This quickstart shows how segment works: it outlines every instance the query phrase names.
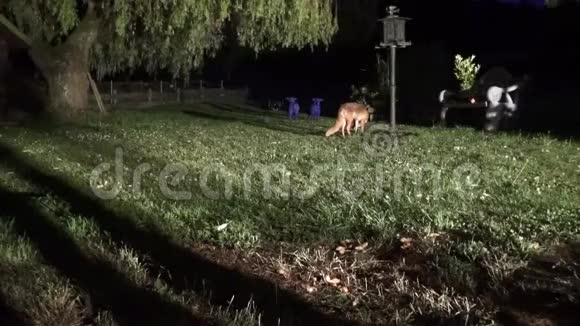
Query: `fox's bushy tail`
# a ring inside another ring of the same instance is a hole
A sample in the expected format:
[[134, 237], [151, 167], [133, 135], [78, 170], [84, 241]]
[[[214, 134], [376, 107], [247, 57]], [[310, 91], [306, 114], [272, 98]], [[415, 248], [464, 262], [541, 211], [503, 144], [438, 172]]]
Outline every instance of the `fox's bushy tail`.
[[334, 134], [339, 131], [342, 127], [344, 125], [345, 121], [339, 117], [333, 127], [332, 127], [326, 131], [325, 136], [328, 137]]

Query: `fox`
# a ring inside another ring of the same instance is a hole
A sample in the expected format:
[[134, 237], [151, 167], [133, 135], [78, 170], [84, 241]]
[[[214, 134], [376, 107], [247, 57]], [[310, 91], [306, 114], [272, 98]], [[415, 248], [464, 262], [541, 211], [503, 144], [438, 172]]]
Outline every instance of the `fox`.
[[363, 104], [352, 102], [344, 103], [339, 109], [338, 116], [335, 125], [326, 131], [325, 136], [328, 137], [336, 133], [340, 130], [342, 131], [342, 136], [345, 137], [345, 128], [348, 135], [351, 136], [350, 129], [351, 131], [353, 120], [355, 123], [355, 132], [358, 132], [359, 128], [364, 133], [365, 127], [369, 120], [369, 107]]

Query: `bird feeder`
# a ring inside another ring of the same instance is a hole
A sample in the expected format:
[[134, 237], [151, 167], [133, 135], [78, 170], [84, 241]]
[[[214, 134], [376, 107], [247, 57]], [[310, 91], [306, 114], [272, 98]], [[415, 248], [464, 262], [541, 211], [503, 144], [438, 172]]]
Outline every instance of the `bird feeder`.
[[389, 15], [384, 18], [379, 20], [383, 25], [383, 38], [381, 46], [385, 47], [389, 46], [404, 47], [411, 45], [411, 43], [406, 41], [405, 31], [406, 23], [410, 18], [402, 17], [398, 16], [399, 9], [394, 6], [389, 6], [388, 11]]
[[390, 51], [390, 113], [391, 131], [395, 131], [396, 121], [395, 114], [396, 108], [396, 80], [395, 76], [396, 56], [396, 48], [403, 48], [411, 45], [411, 42], [406, 41], [405, 30], [405, 25], [409, 18], [398, 16], [399, 9], [395, 6], [388, 6], [388, 16], [379, 20], [383, 26], [383, 39], [377, 49], [383, 49], [389, 47]]

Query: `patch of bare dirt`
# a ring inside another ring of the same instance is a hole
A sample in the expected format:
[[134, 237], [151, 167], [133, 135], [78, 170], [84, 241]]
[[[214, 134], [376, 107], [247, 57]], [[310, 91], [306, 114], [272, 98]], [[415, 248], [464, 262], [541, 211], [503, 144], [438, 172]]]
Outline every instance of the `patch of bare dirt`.
[[444, 234], [432, 234], [424, 236], [409, 233], [380, 246], [365, 242], [348, 240], [331, 245], [322, 245], [298, 248], [289, 244], [281, 244], [271, 248], [261, 248], [247, 252], [204, 245], [195, 245], [195, 252], [215, 262], [245, 273], [256, 275], [276, 283], [280, 287], [298, 294], [311, 304], [324, 311], [369, 324], [469, 325], [492, 321], [508, 324], [523, 325], [580, 325], [577, 301], [580, 297], [579, 264], [580, 251], [568, 246], [564, 248], [555, 248], [553, 252], [530, 260], [525, 266], [507, 274], [499, 290], [486, 269], [480, 262], [466, 262], [463, 258], [454, 256], [450, 249], [454, 237]]
[[499, 318], [512, 325], [580, 325], [580, 243], [569, 243], [557, 245], [531, 259], [527, 267], [516, 270], [506, 286], [510, 294], [506, 300], [499, 314]]

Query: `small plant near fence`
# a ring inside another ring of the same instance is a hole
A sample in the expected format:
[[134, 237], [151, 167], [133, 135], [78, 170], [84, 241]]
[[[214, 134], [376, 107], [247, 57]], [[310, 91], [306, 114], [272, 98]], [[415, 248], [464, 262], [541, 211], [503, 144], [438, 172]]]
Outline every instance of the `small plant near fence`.
[[454, 72], [456, 77], [460, 83], [461, 90], [464, 91], [473, 88], [478, 73], [481, 68], [479, 64], [474, 63], [475, 55], [465, 58], [458, 54], [455, 57], [455, 67]]

